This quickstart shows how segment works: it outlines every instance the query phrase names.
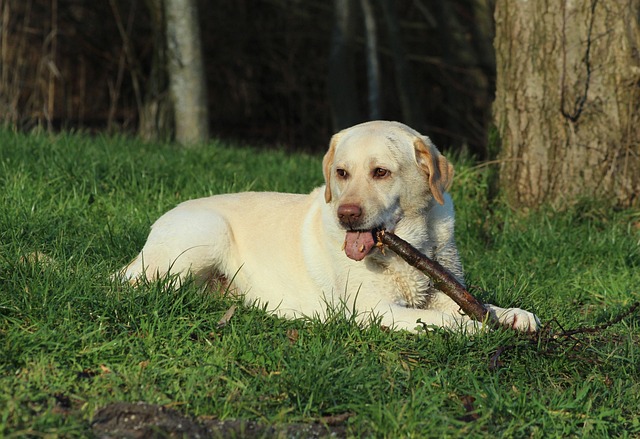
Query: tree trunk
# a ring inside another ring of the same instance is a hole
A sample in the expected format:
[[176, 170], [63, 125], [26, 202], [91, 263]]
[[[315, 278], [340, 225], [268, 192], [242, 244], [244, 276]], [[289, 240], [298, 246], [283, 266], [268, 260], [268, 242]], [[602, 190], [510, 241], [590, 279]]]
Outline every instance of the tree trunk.
[[174, 108], [176, 132], [176, 140], [183, 145], [189, 145], [205, 141], [208, 136], [208, 115], [204, 71], [202, 57], [196, 0], [165, 0], [166, 23], [170, 87]]
[[335, 20], [329, 60], [328, 92], [331, 109], [333, 132], [341, 130], [362, 121], [358, 106], [358, 99], [354, 60], [354, 28], [355, 12], [354, 7], [355, 3], [350, 0], [334, 0]]
[[395, 83], [401, 108], [403, 121], [407, 124], [422, 132], [425, 130], [423, 112], [417, 98], [415, 91], [416, 89], [414, 77], [401, 36], [399, 21], [396, 10], [397, 3], [387, 0], [381, 0], [382, 9], [387, 30], [387, 34], [388, 43], [391, 49], [395, 74]]
[[381, 115], [381, 94], [380, 71], [378, 55], [377, 28], [375, 13], [373, 6], [369, 0], [361, 0], [361, 7], [363, 11], [365, 28], [366, 58], [368, 87], [369, 119], [374, 120], [380, 119]]
[[497, 88], [494, 106], [494, 119], [502, 140], [501, 186], [514, 206], [535, 207], [545, 203], [559, 207], [574, 203], [582, 197], [600, 198], [622, 206], [638, 205], [640, 190], [640, 29], [639, 23], [640, 0], [602, 1], [541, 0], [537, 1], [498, 0], [495, 11], [496, 27]]
[[139, 113], [138, 135], [145, 140], [150, 141], [165, 140], [170, 138], [173, 127], [173, 115], [171, 99], [169, 95], [169, 86], [165, 28], [163, 0], [145, 0], [151, 21], [151, 34], [153, 51], [142, 104]]

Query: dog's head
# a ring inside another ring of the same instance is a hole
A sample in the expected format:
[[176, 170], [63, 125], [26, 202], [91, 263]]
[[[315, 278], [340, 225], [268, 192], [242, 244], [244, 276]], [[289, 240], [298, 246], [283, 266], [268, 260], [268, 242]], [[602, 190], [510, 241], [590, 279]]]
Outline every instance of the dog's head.
[[343, 130], [332, 137], [329, 149], [323, 160], [323, 172], [325, 179], [325, 201], [335, 206], [335, 214], [340, 226], [346, 230], [345, 253], [352, 259], [361, 260], [370, 252], [375, 243], [374, 232], [381, 228], [392, 230], [403, 217], [424, 214], [434, 200], [442, 205], [445, 201], [444, 194], [448, 189], [453, 179], [453, 167], [428, 138], [399, 122], [374, 121], [365, 123]]

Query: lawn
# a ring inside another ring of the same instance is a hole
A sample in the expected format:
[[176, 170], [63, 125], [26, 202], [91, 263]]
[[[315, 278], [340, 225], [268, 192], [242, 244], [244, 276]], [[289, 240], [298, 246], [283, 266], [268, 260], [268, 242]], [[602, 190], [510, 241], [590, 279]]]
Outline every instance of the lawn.
[[[471, 337], [443, 331], [413, 333], [391, 332], [377, 326], [362, 328], [336, 309], [330, 322], [283, 320], [219, 294], [202, 291], [189, 283], [170, 293], [161, 282], [134, 288], [112, 282], [109, 276], [139, 252], [152, 222], [161, 214], [185, 199], [232, 191], [263, 190], [306, 192], [322, 183], [321, 156], [260, 149], [214, 141], [205, 147], [189, 150], [124, 138], [70, 134], [18, 134], [6, 129], [0, 132], [0, 437], [86, 437], [96, 433], [95, 413], [112, 403], [142, 402], [164, 407], [204, 425], [225, 421], [270, 427], [264, 435], [293, 436], [287, 425], [328, 425], [339, 435], [351, 437], [640, 437], [640, 313], [634, 313], [606, 329], [564, 337], [564, 330], [604, 324], [640, 299], [640, 211], [615, 210], [588, 199], [565, 211], [514, 212], [498, 198], [488, 199], [491, 169], [459, 158], [452, 194], [456, 203], [458, 244], [472, 291], [484, 301], [507, 307], [517, 306], [534, 311], [548, 327], [543, 337], [532, 338], [506, 331], [487, 332]], [[232, 305], [238, 306], [227, 326], [218, 327], [219, 320]]]

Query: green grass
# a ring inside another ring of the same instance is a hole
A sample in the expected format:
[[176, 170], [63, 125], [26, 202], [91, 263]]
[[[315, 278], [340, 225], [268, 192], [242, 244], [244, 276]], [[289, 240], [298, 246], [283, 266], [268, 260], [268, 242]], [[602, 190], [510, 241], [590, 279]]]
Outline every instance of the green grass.
[[[228, 326], [218, 330], [217, 322], [234, 301], [187, 285], [168, 293], [160, 283], [135, 289], [111, 283], [108, 275], [131, 259], [143, 244], [152, 221], [182, 200], [228, 191], [263, 190], [305, 192], [322, 183], [321, 157], [259, 150], [213, 142], [205, 148], [190, 151], [118, 137], [21, 135], [5, 130], [0, 134], [0, 437], [87, 437], [95, 410], [113, 401], [139, 401], [170, 406], [192, 417], [245, 418], [272, 424], [313, 421], [332, 414], [352, 413], [346, 424], [352, 437], [640, 437], [640, 321], [637, 314], [602, 332], [578, 336], [575, 341], [531, 343], [517, 334], [502, 331], [467, 337], [442, 331], [414, 334], [385, 331], [379, 327], [360, 328], [338, 311], [330, 323], [279, 320], [256, 308], [240, 305]], [[561, 213], [548, 210], [526, 214], [509, 211], [499, 200], [487, 201], [487, 171], [461, 161], [452, 192], [457, 206], [458, 241], [470, 286], [485, 301], [533, 310], [558, 333], [564, 328], [603, 323], [640, 298], [640, 212], [610, 210], [591, 201]], [[500, 368], [490, 368], [490, 360], [500, 347], [509, 347], [499, 356]], [[469, 414], [463, 401], [472, 401]]]

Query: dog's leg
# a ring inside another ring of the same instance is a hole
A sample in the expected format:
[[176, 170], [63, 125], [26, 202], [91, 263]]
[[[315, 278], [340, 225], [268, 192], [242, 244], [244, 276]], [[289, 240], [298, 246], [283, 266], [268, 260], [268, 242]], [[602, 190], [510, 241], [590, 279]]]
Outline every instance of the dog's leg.
[[119, 273], [122, 280], [135, 283], [144, 278], [154, 280], [170, 275], [177, 275], [180, 281], [189, 275], [193, 275], [197, 281], [204, 282], [217, 275], [225, 275], [226, 263], [231, 252], [231, 235], [229, 227], [224, 218], [210, 211], [199, 211], [181, 205], [164, 215], [153, 225], [146, 243], [138, 256]]
[[[374, 313], [382, 317], [381, 323], [386, 326], [402, 329], [414, 332], [419, 325], [435, 326], [464, 332], [471, 334], [480, 330], [483, 324], [459, 313], [442, 311], [437, 309], [424, 309], [408, 308], [397, 305], [390, 305], [386, 310], [382, 307], [375, 308]], [[537, 316], [527, 311], [517, 308], [503, 309], [490, 304], [485, 304], [489, 312], [496, 317], [502, 324], [510, 326], [514, 329], [525, 332], [534, 332], [540, 329], [541, 323]]]
[[381, 323], [386, 326], [415, 332], [422, 324], [427, 326], [427, 328], [435, 326], [453, 330], [465, 332], [469, 334], [474, 333], [482, 328], [482, 323], [472, 320], [465, 316], [451, 314], [434, 309], [426, 309], [408, 308], [397, 305], [390, 305], [385, 312], [384, 307], [378, 307], [373, 313], [382, 316]]

